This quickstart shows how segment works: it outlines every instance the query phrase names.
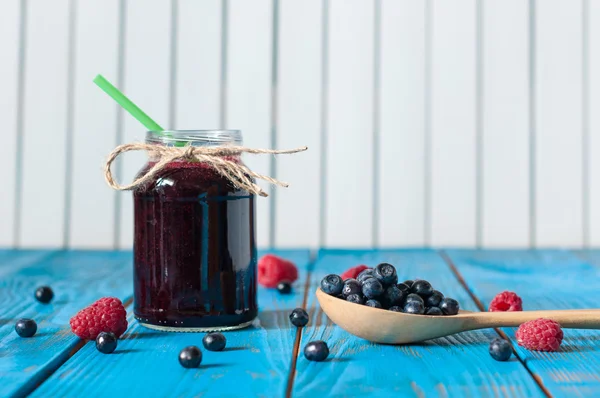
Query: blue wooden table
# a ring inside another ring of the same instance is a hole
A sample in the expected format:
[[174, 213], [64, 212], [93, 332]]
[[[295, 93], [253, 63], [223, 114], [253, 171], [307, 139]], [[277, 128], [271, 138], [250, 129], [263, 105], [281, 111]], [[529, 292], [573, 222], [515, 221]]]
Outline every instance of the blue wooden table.
[[[484, 310], [495, 294], [505, 289], [517, 291], [523, 299], [525, 309], [589, 308], [600, 307], [600, 251], [565, 251], [367, 250], [363, 251], [323, 250], [316, 254], [308, 251], [275, 251], [299, 265], [300, 276], [291, 295], [280, 295], [275, 291], [261, 288], [259, 292], [260, 316], [251, 328], [226, 334], [229, 347], [223, 352], [206, 352], [200, 369], [185, 370], [177, 362], [178, 351], [188, 345], [201, 345], [201, 334], [160, 333], [139, 326], [132, 316], [132, 260], [130, 252], [76, 251], [28, 251], [0, 250], [0, 396], [69, 397], [305, 397], [381, 397], [404, 396], [431, 397], [545, 397], [600, 396], [600, 331], [566, 330], [561, 352], [551, 353], [530, 352], [515, 345], [514, 329], [473, 331], [409, 346], [382, 346], [356, 338], [332, 324], [320, 309], [314, 295], [317, 284], [326, 273], [339, 273], [359, 263], [374, 264], [384, 261], [397, 265], [400, 279], [429, 279], [438, 289], [458, 300], [464, 310]], [[130, 326], [114, 354], [99, 354], [92, 342], [83, 342], [71, 333], [68, 322], [72, 315], [98, 298], [107, 295], [120, 297], [127, 306]], [[496, 362], [488, 354], [488, 343], [500, 333], [510, 338], [518, 356], [507, 362]], [[307, 342], [319, 339], [327, 341], [331, 351], [330, 358], [322, 363], [309, 362], [302, 356], [302, 349]], [[38, 333], [31, 339], [19, 338], [14, 331], [14, 323], [21, 317], [34, 318], [38, 324]], [[299, 330], [289, 324], [288, 314], [295, 307], [306, 307], [311, 319], [306, 328]], [[46, 284], [52, 286], [56, 295], [51, 305], [38, 304], [33, 297], [34, 288]]]

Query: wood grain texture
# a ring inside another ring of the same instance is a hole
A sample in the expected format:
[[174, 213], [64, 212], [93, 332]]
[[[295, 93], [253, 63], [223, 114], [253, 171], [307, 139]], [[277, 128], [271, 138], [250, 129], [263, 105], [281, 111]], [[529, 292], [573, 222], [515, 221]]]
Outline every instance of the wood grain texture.
[[119, 16], [119, 0], [77, 1], [76, 45], [75, 52], [73, 106], [73, 154], [71, 207], [65, 210], [70, 212], [70, 239], [67, 243], [70, 247], [89, 248], [112, 248], [115, 230], [114, 214], [116, 194], [104, 181], [102, 170], [103, 163], [108, 154], [115, 146], [117, 133], [116, 129], [118, 105], [91, 81], [99, 72], [116, 85], [117, 83]]
[[[271, 102], [272, 76], [271, 72], [273, 9], [271, 0], [256, 0], [251, 2], [244, 0], [228, 0], [227, 30], [226, 101], [225, 119], [226, 127], [230, 129], [241, 129], [245, 145], [254, 148], [269, 148], [271, 139], [270, 123], [271, 119]], [[272, 244], [270, 240], [271, 213], [272, 199], [256, 198], [256, 239], [259, 247], [267, 247]], [[244, 160], [249, 168], [261, 174], [269, 175], [271, 158], [267, 156], [245, 156]], [[259, 182], [265, 189], [267, 184]]]
[[25, 60], [24, 70], [25, 76], [24, 96], [22, 192], [20, 218], [21, 226], [18, 241], [21, 247], [60, 247], [63, 243], [65, 200], [66, 135], [68, 71], [69, 0], [50, 1], [26, 1], [27, 14]]
[[[46, 252], [16, 253], [9, 262], [12, 272], [4, 274], [0, 282], [0, 377], [0, 396], [22, 396], [34, 388], [67, 359], [80, 340], [70, 332], [69, 319], [79, 310], [101, 297], [111, 295], [125, 300], [131, 296], [132, 278], [131, 252], [83, 252]], [[14, 331], [14, 323], [21, 318], [32, 318], [38, 323], [38, 330], [35, 336], [27, 339], [19, 337]], [[51, 303], [46, 305], [38, 303], [33, 296], [36, 287], [47, 284], [53, 288], [55, 296]], [[15, 262], [20, 262], [20, 266], [15, 266]]]
[[600, 112], [594, 111], [600, 108], [600, 75], [596, 71], [600, 70], [600, 2], [596, 1], [588, 1], [589, 8], [587, 13], [589, 34], [587, 46], [588, 52], [588, 60], [587, 69], [589, 72], [589, 79], [584, 87], [588, 89], [587, 118], [583, 123], [587, 123], [587, 131], [589, 140], [588, 145], [585, 149], [589, 160], [589, 171], [587, 176], [588, 180], [583, 183], [589, 184], [589, 240], [587, 243], [595, 247], [600, 246], [600, 157], [595, 155], [600, 153]]
[[[294, 385], [294, 396], [309, 396], [336, 397], [361, 395], [383, 397], [400, 395], [407, 396], [522, 396], [533, 397], [544, 395], [521, 364], [515, 360], [503, 363], [494, 361], [488, 354], [488, 342], [498, 335], [491, 330], [464, 333], [419, 344], [402, 346], [377, 345], [355, 338], [331, 323], [319, 308], [312, 290], [309, 294], [307, 306], [311, 320], [303, 333], [297, 365], [297, 375]], [[315, 290], [321, 278], [330, 273], [340, 273], [350, 267], [361, 263], [373, 266], [380, 262], [385, 261], [397, 265], [400, 280], [418, 277], [431, 281], [435, 288], [458, 300], [464, 309], [476, 311], [476, 307], [465, 290], [460, 286], [448, 267], [436, 252], [428, 250], [350, 251], [330, 251], [321, 252], [311, 277], [311, 289]], [[323, 339], [328, 343], [331, 354], [327, 361], [319, 363], [307, 361], [302, 354], [303, 347], [310, 341]]]
[[53, 255], [56, 252], [52, 250], [22, 250], [0, 249], [0, 277], [7, 277], [14, 274], [16, 272], [21, 268], [26, 267], [34, 263], [42, 260], [49, 256]]
[[172, 128], [183, 129], [220, 129], [219, 120], [220, 114], [221, 64], [221, 16], [222, 0], [178, 0], [176, 33], [176, 71], [174, 76], [176, 80], [176, 93], [171, 106], [176, 106]]
[[21, 16], [19, 0], [3, 1], [0, 5], [0, 50], [3, 60], [0, 66], [0, 117], [6, 130], [3, 136], [3, 143], [0, 147], [0, 168], [3, 174], [3, 182], [0, 186], [0, 195], [4, 204], [0, 208], [0, 218], [3, 222], [0, 228], [0, 246], [12, 246], [15, 242], [15, 217], [14, 206], [16, 199], [15, 191], [16, 183], [16, 161], [17, 157], [18, 125], [17, 117], [18, 111], [18, 93], [19, 45], [20, 47], [19, 35]]
[[[171, 82], [170, 58], [171, 50], [171, 2], [162, 0], [127, 0], [126, 5], [125, 34], [124, 87], [120, 87], [126, 95], [165, 129], [169, 129], [169, 110]], [[133, 242], [133, 203], [132, 192], [118, 192], [121, 208], [120, 225], [119, 248], [131, 249]], [[131, 181], [147, 160], [147, 155], [143, 153], [126, 154], [123, 159], [116, 162], [117, 167], [121, 167], [118, 175], [121, 181]], [[123, 135], [121, 143], [144, 142], [147, 129], [126, 112], [122, 118]]]
[[536, 1], [536, 52], [535, 113], [536, 121], [535, 168], [536, 244], [540, 247], [556, 246], [577, 247], [583, 245], [582, 176], [582, 120], [581, 116], [582, 94], [582, 58], [581, 3], [567, 0]]
[[476, 236], [476, 85], [474, 77], [476, 73], [476, 2], [472, 0], [453, 1], [432, 1], [431, 22], [432, 27], [431, 94], [431, 223], [430, 244], [437, 246], [471, 246], [475, 244]]
[[276, 159], [276, 177], [290, 183], [289, 189], [278, 189], [275, 193], [275, 225], [276, 231], [274, 244], [278, 247], [319, 247], [319, 217], [306, 217], [306, 214], [320, 214], [320, 189], [319, 182], [321, 171], [319, 166], [321, 133], [320, 126], [322, 114], [321, 94], [322, 42], [322, 0], [305, 0], [300, 2], [293, 0], [280, 1], [279, 22], [280, 26], [278, 53], [276, 143], [279, 148], [292, 148], [305, 145], [310, 149], [306, 153], [292, 156], [282, 156]]
[[529, 243], [529, 175], [529, 132], [528, 29], [528, 3], [520, 0], [493, 0], [481, 2], [483, 8], [482, 23], [482, 98], [478, 98], [482, 110], [481, 153], [481, 175], [482, 179], [481, 194], [481, 244], [485, 247], [527, 247]]
[[381, 75], [380, 100], [380, 122], [379, 163], [380, 181], [377, 207], [380, 205], [378, 239], [381, 246], [421, 246], [425, 245], [425, 119], [425, 69], [425, 2], [415, 2], [411, 0], [383, 0], [381, 4], [381, 61], [379, 66]]
[[[597, 252], [582, 252], [577, 254], [566, 251], [554, 250], [531, 251], [448, 251], [450, 258], [466, 282], [473, 294], [478, 297], [486, 308], [493, 297], [504, 289], [514, 291], [522, 297], [524, 309], [531, 310], [540, 309], [597, 308], [600, 297], [600, 258]], [[600, 367], [600, 330], [578, 330], [564, 329], [564, 339], [560, 351], [553, 353], [544, 353], [525, 350], [517, 346], [514, 340], [515, 328], [504, 328], [505, 333], [512, 339], [518, 355], [534, 375], [539, 378], [554, 397], [593, 396], [600, 394]]]
[[358, 245], [373, 246], [373, 223], [372, 216], [374, 189], [372, 176], [373, 164], [373, 150], [374, 40], [374, 2], [367, 2], [359, 0], [329, 1], [328, 22], [328, 96], [326, 120], [326, 184], [325, 221], [326, 225], [323, 246], [350, 247]]
[[[265, 397], [284, 396], [296, 332], [296, 328], [290, 324], [288, 315], [293, 308], [301, 306], [304, 296], [304, 284], [309, 264], [309, 251], [279, 251], [275, 253], [296, 262], [301, 273], [291, 295], [281, 295], [272, 289], [259, 288], [258, 293], [260, 312], [258, 320], [253, 326], [243, 330], [224, 333], [227, 339], [227, 347], [224, 352], [208, 352], [202, 346], [202, 333], [162, 333], [143, 328], [130, 316], [133, 325], [120, 341], [116, 352], [110, 355], [100, 354], [92, 343], [88, 343], [38, 389], [32, 395], [38, 397], [59, 396], [63, 397], [130, 396], [217, 397]], [[203, 352], [203, 361], [200, 368], [186, 370], [179, 365], [176, 357], [182, 348], [189, 345], [199, 346]]]

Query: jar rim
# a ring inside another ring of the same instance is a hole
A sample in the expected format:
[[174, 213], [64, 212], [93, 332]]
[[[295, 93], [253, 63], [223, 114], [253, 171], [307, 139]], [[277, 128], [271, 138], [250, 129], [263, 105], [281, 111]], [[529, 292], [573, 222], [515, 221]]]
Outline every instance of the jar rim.
[[170, 146], [179, 143], [185, 143], [189, 145], [196, 146], [215, 145], [234, 144], [238, 145], [242, 144], [242, 135], [241, 130], [225, 129], [214, 129], [210, 130], [175, 130], [153, 131], [147, 131], [146, 136], [146, 143], [161, 144]]

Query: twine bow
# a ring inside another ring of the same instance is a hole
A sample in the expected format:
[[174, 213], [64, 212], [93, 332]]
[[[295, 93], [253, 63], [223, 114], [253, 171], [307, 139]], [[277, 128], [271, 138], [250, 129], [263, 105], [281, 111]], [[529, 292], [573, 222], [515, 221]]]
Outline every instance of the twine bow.
[[[105, 179], [110, 186], [117, 190], [131, 190], [143, 185], [148, 182], [169, 163], [178, 160], [186, 160], [203, 162], [211, 166], [220, 174], [233, 183], [236, 187], [246, 190], [250, 193], [265, 197], [269, 195], [251, 180], [253, 178], [263, 180], [271, 184], [288, 188], [289, 184], [270, 177], [256, 173], [240, 163], [228, 160], [224, 157], [233, 156], [238, 156], [243, 153], [256, 154], [291, 154], [306, 151], [308, 147], [300, 147], [295, 149], [285, 150], [255, 149], [237, 146], [207, 147], [195, 147], [191, 146], [181, 147], [169, 147], [150, 144], [136, 143], [119, 145], [110, 153], [104, 167], [104, 173]], [[159, 157], [159, 161], [143, 175], [127, 185], [120, 185], [114, 180], [111, 169], [112, 162], [123, 153], [142, 150], [149, 152]]]

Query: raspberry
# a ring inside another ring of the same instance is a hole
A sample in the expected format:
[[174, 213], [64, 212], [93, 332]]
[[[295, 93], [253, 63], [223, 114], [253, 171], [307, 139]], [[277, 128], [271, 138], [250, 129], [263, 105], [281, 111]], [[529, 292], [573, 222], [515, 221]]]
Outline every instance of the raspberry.
[[356, 279], [359, 273], [368, 268], [370, 268], [365, 265], [360, 265], [347, 269], [341, 276], [342, 280], [351, 279]]
[[502, 311], [522, 311], [522, 300], [516, 293], [508, 291], [504, 291], [496, 295], [489, 305], [489, 312]]
[[118, 339], [126, 330], [128, 325], [126, 318], [126, 312], [122, 303], [118, 298], [110, 297], [106, 297], [98, 300], [88, 307], [81, 310], [74, 316], [70, 320], [71, 328], [74, 334], [83, 339], [95, 340], [98, 335], [102, 332], [113, 332]]
[[529, 350], [542, 351], [557, 351], [563, 339], [563, 332], [559, 323], [549, 319], [540, 318], [538, 319], [526, 322], [520, 325], [516, 333], [516, 337], [519, 345]]
[[281, 282], [286, 282], [293, 283], [298, 277], [298, 271], [295, 265], [291, 262], [275, 255], [268, 254], [262, 257], [258, 262], [258, 283], [269, 288], [275, 288]]

